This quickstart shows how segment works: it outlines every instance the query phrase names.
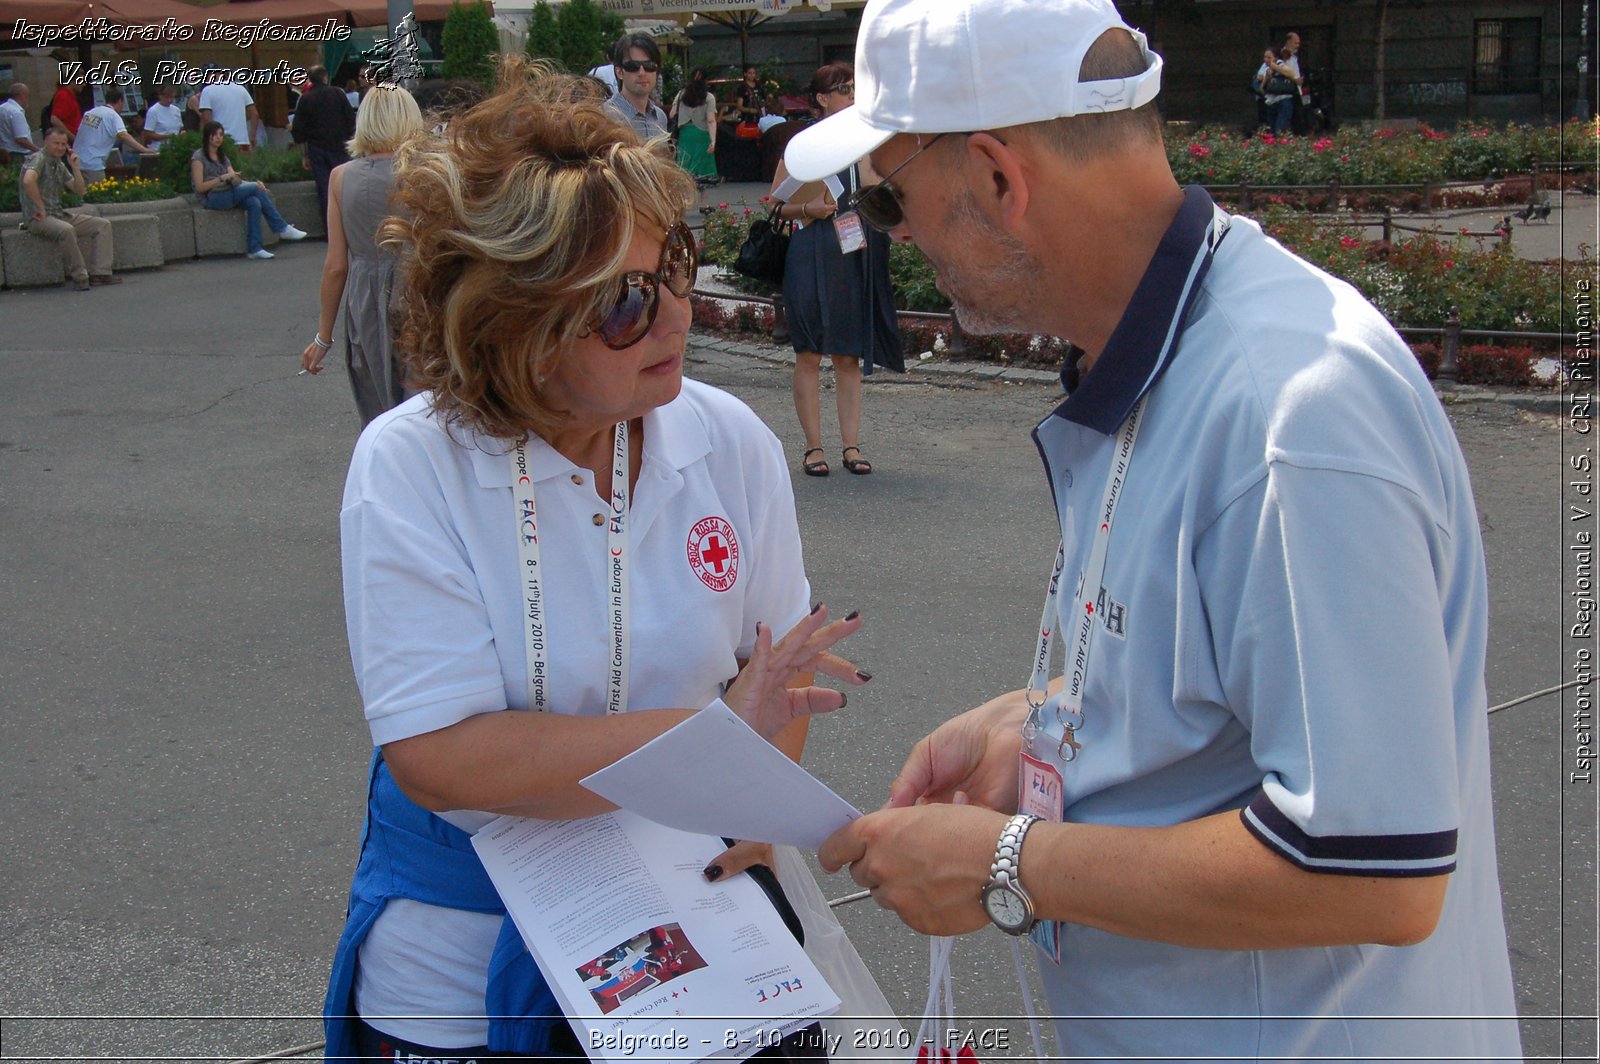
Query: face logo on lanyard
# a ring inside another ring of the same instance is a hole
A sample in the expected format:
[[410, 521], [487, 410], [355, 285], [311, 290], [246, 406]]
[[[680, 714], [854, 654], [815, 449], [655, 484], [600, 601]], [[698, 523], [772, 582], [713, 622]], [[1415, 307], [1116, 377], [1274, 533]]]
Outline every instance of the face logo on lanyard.
[[692, 570], [702, 583], [713, 591], [720, 593], [730, 590], [737, 581], [740, 548], [733, 527], [722, 517], [708, 516], [694, 525], [689, 534], [687, 544], [688, 561]]

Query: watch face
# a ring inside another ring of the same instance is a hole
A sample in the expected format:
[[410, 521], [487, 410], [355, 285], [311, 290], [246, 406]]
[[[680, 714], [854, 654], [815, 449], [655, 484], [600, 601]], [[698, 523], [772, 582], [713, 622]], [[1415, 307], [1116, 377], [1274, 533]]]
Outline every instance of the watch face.
[[983, 905], [991, 920], [1004, 930], [1014, 933], [1027, 928], [1031, 921], [1029, 907], [1019, 895], [1005, 886], [996, 885], [989, 888], [982, 897]]

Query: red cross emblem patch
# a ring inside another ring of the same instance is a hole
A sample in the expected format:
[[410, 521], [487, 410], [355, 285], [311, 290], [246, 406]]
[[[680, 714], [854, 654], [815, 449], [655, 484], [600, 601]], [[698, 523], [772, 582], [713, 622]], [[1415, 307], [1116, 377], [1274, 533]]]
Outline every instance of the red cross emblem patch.
[[729, 522], [719, 517], [706, 517], [694, 525], [688, 536], [687, 549], [689, 563], [694, 573], [707, 587], [716, 592], [726, 592], [734, 586], [738, 573], [739, 547], [734, 530]]

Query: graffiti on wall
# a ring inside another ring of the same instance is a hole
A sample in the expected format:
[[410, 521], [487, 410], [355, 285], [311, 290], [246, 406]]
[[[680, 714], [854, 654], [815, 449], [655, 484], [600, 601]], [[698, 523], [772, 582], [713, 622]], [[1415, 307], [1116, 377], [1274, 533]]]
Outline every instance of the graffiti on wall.
[[1450, 80], [1394, 83], [1387, 87], [1387, 94], [1391, 100], [1403, 102], [1416, 106], [1442, 107], [1463, 105], [1467, 102], [1468, 88], [1465, 80]]

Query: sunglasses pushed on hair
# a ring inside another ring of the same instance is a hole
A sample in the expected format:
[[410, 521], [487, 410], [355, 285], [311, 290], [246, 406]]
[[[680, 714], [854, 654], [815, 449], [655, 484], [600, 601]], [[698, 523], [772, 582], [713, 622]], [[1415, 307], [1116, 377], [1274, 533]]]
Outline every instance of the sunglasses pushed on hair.
[[660, 67], [659, 63], [652, 61], [627, 60], [618, 64], [626, 73], [636, 73], [642, 70], [649, 73], [655, 73], [659, 71]]
[[639, 342], [649, 333], [656, 319], [660, 301], [659, 290], [661, 285], [678, 298], [687, 298], [692, 290], [698, 267], [697, 251], [693, 234], [682, 220], [668, 230], [657, 272], [631, 271], [619, 278], [620, 289], [612, 306], [587, 324], [587, 331], [581, 335], [596, 334], [608, 348], [622, 350]]

